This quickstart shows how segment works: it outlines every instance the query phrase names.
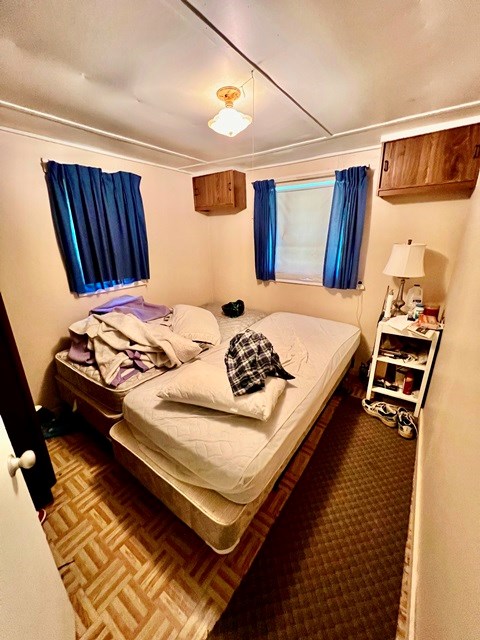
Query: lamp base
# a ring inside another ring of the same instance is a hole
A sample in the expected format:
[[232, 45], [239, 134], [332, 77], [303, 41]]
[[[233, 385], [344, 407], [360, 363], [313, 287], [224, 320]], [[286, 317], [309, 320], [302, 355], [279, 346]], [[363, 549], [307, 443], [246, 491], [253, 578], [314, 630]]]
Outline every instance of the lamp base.
[[405, 278], [402, 278], [396, 299], [392, 303], [391, 315], [393, 316], [404, 315], [401, 310], [403, 306], [404, 308], [405, 302], [403, 299], [404, 287], [405, 282]]

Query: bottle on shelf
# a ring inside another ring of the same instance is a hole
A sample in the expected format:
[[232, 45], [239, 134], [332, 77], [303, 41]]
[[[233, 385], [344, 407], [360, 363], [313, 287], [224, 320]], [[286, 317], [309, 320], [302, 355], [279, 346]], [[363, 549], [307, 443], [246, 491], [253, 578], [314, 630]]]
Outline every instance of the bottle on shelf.
[[424, 305], [422, 304], [417, 303], [414, 308], [412, 314], [412, 318], [413, 320], [417, 320], [420, 316], [420, 315], [424, 313]]
[[414, 284], [407, 293], [406, 300], [405, 308], [407, 315], [409, 319], [413, 319], [414, 310], [417, 305], [421, 305], [423, 302], [423, 291], [422, 287], [418, 284]]
[[390, 319], [391, 315], [392, 305], [394, 297], [394, 291], [389, 289], [386, 297], [384, 315], [384, 319], [386, 320]]
[[414, 376], [412, 371], [408, 371], [405, 375], [403, 383], [403, 393], [406, 395], [410, 395], [412, 392], [413, 388]]

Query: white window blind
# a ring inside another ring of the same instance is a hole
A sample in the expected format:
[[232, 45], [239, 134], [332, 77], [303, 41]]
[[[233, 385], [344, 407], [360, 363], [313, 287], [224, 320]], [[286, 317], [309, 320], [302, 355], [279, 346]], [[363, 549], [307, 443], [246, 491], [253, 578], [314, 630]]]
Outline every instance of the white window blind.
[[334, 185], [334, 178], [311, 182], [298, 182], [276, 186], [277, 204], [277, 220], [276, 271], [276, 279], [282, 281], [322, 284], [323, 276], [323, 266]]

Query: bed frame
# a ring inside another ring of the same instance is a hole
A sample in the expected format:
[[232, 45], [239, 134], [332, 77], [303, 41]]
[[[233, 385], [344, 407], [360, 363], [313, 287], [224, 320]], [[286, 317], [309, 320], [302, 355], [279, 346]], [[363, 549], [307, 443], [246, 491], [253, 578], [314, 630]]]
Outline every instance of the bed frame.
[[295, 445], [287, 458], [261, 494], [252, 502], [245, 504], [237, 504], [225, 498], [213, 490], [199, 487], [180, 481], [151, 463], [144, 454], [131, 434], [127, 420], [120, 420], [110, 431], [115, 458], [154, 495], [178, 517], [193, 530], [218, 554], [229, 554], [237, 545], [248, 526], [311, 429], [351, 366], [350, 362], [331, 381], [331, 388], [307, 428], [301, 432]]
[[89, 397], [76, 387], [59, 375], [55, 377], [60, 396], [65, 403], [71, 408], [73, 412], [78, 412], [85, 420], [105, 437], [110, 439], [109, 432], [112, 427], [122, 418], [123, 413], [117, 413]]

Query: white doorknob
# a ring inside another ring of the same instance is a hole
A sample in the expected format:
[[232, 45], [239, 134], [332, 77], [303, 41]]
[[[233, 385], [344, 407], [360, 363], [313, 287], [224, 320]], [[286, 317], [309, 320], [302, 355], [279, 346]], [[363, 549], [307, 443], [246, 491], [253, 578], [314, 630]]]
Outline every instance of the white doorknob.
[[17, 470], [20, 468], [28, 469], [34, 466], [36, 459], [35, 453], [31, 450], [27, 450], [18, 458], [11, 454], [8, 459], [7, 465], [8, 467], [8, 471], [11, 477], [15, 476]]

